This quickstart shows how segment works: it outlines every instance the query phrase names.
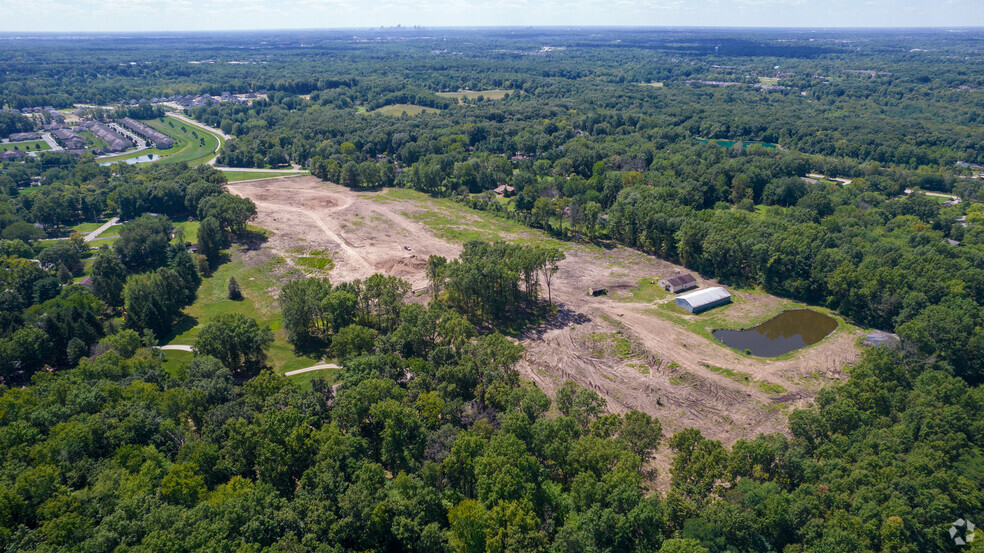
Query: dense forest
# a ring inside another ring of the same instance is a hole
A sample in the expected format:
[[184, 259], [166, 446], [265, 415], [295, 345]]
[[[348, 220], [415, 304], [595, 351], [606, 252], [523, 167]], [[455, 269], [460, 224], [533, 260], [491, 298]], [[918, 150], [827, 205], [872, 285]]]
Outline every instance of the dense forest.
[[[809, 407], [788, 412], [788, 431], [724, 444], [691, 429], [665, 433], [660, 420], [640, 411], [614, 413], [599, 394], [568, 380], [552, 398], [518, 375], [524, 348], [511, 337], [518, 326], [548, 321], [556, 309], [549, 285], [564, 251], [543, 245], [471, 241], [456, 259], [428, 258], [429, 294], [422, 302], [400, 278], [380, 274], [344, 283], [321, 277], [293, 278], [276, 291], [281, 324], [295, 353], [338, 360], [338, 378], [297, 383], [270, 371], [271, 328], [238, 314], [219, 315], [197, 330], [192, 361], [167, 371], [156, 344], [172, 334], [208, 278], [236, 251], [257, 248], [265, 232], [250, 225], [257, 205], [227, 191], [223, 171], [184, 163], [100, 166], [96, 159], [51, 152], [0, 164], [0, 545], [8, 551], [171, 551], [734, 552], [953, 551], [953, 520], [984, 522], [984, 182], [970, 165], [984, 162], [984, 63], [978, 31], [946, 34], [932, 31], [458, 30], [393, 29], [352, 32], [301, 32], [73, 38], [49, 36], [4, 41], [0, 107], [101, 105], [179, 94], [264, 93], [251, 104], [224, 102], [184, 110], [186, 115], [231, 135], [219, 152], [218, 165], [243, 168], [295, 163], [322, 179], [360, 190], [407, 187], [537, 228], [562, 241], [621, 244], [686, 266], [705, 276], [831, 309], [857, 325], [898, 333], [898, 348], [869, 348], [844, 382], [824, 386]], [[70, 228], [119, 216], [123, 223], [111, 247], [94, 248]], [[28, 118], [4, 112], [0, 132], [35, 129]], [[420, 115], [387, 115], [381, 107], [430, 107]], [[193, 242], [174, 221], [198, 221]], [[144, 103], [120, 112], [161, 115]], [[943, 203], [924, 189], [960, 198]], [[982, 551], [981, 539], [960, 550]]]

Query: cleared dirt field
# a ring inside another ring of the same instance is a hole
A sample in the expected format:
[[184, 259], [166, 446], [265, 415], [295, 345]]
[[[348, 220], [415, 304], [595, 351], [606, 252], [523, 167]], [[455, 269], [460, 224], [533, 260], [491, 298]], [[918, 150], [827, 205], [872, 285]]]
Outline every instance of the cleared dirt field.
[[[553, 282], [553, 297], [560, 307], [556, 317], [519, 338], [527, 349], [519, 371], [551, 395], [568, 378], [605, 396], [612, 412], [639, 409], [659, 417], [667, 434], [691, 426], [727, 444], [765, 432], [786, 431], [789, 408], [808, 404], [824, 382], [846, 378], [842, 369], [858, 360], [858, 329], [842, 323], [836, 331], [815, 346], [775, 359], [755, 358], [725, 347], [710, 336], [708, 329], [723, 327], [747, 327], [798, 304], [759, 292], [731, 289], [735, 303], [700, 315], [690, 315], [672, 306], [673, 295], [661, 292], [651, 282], [686, 269], [625, 248], [604, 249], [594, 246], [559, 243], [541, 233], [449, 202], [402, 190], [356, 192], [309, 176], [229, 183], [228, 190], [257, 202], [257, 225], [275, 232], [266, 246], [292, 263], [299, 251], [320, 250], [329, 251], [334, 265], [329, 275], [333, 282], [364, 278], [378, 271], [408, 280], [416, 292], [426, 288], [425, 263], [430, 254], [456, 257], [462, 248], [456, 239], [477, 238], [551, 242], [562, 246], [568, 254]], [[607, 287], [611, 295], [593, 298], [585, 293], [588, 287]], [[719, 284], [697, 276], [701, 287]]]

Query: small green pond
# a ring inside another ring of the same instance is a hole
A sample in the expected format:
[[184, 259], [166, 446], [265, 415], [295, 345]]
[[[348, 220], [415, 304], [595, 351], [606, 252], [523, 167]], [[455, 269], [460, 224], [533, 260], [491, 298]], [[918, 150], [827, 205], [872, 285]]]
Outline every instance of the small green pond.
[[729, 347], [742, 351], [747, 351], [756, 356], [765, 357], [776, 357], [819, 342], [836, 329], [838, 322], [827, 315], [808, 309], [796, 309], [784, 312], [752, 328], [739, 330], [721, 329], [712, 332], [713, 336]]

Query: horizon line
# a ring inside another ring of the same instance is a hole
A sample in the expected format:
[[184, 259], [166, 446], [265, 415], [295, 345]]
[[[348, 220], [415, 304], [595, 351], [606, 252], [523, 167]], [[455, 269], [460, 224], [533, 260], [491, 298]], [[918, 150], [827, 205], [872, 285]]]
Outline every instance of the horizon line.
[[262, 28], [170, 29], [148, 30], [67, 31], [61, 30], [26, 30], [10, 31], [0, 30], [0, 35], [28, 35], [32, 34], [53, 35], [122, 35], [126, 34], [143, 35], [157, 33], [183, 33], [196, 34], [200, 33], [279, 32], [300, 32], [398, 30], [469, 30], [518, 29], [532, 30], [539, 29], [564, 29], [657, 30], [743, 30], [747, 31], [762, 30], [814, 31], [831, 30], [849, 31], [874, 30], [880, 31], [893, 30], [926, 30], [935, 31], [958, 30], [962, 31], [971, 30], [984, 31], [984, 25], [876, 26], [795, 26], [778, 25], [772, 26], [666, 25], [597, 25], [585, 24], [551, 25], [547, 24], [541, 25], [406, 25], [398, 24], [389, 26], [302, 27]]

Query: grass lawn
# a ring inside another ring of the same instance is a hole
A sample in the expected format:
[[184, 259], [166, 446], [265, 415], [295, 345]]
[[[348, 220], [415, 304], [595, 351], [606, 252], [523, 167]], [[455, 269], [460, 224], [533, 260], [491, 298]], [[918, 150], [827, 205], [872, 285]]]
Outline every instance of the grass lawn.
[[183, 241], [192, 243], [193, 244], [197, 243], [197, 234], [200, 223], [199, 221], [172, 221], [173, 225], [176, 227], [180, 227], [184, 229]]
[[271, 171], [258, 172], [238, 171], [222, 171], [229, 182], [236, 182], [240, 181], [261, 179], [268, 178], [301, 176], [311, 174], [307, 172], [303, 173], [286, 173], [271, 170]]
[[646, 83], [639, 83], [644, 86], [648, 86], [652, 87], [659, 88], [663, 87], [665, 85], [661, 82], [650, 82]]
[[170, 350], [168, 351], [162, 351], [164, 358], [163, 369], [172, 376], [178, 376], [178, 372], [182, 367], [193, 359], [194, 355], [192, 352], [189, 352], [177, 350]]
[[463, 205], [445, 198], [433, 198], [420, 192], [408, 189], [390, 188], [383, 193], [371, 196], [373, 201], [384, 202], [393, 200], [412, 201], [420, 206], [421, 210], [408, 211], [401, 213], [413, 220], [425, 225], [439, 236], [450, 241], [461, 243], [473, 240], [504, 240], [514, 243], [528, 244], [533, 243], [557, 247], [563, 250], [569, 250], [573, 247], [572, 243], [551, 238], [518, 222], [487, 212], [473, 210]]
[[778, 85], [779, 79], [775, 78], [767, 77], [759, 77], [758, 79], [760, 84], [769, 85]]
[[[204, 278], [195, 302], [184, 310], [186, 317], [178, 323], [177, 334], [164, 340], [163, 343], [194, 345], [196, 337], [202, 326], [218, 315], [225, 313], [239, 313], [256, 320], [262, 326], [269, 326], [274, 332], [275, 340], [268, 349], [268, 362], [278, 374], [318, 364], [321, 360], [311, 357], [297, 356], [286, 339], [286, 332], [281, 326], [280, 310], [268, 289], [278, 284], [273, 274], [284, 262], [281, 258], [275, 257], [264, 263], [248, 267], [234, 250], [231, 260], [221, 265], [208, 277]], [[241, 301], [232, 301], [227, 298], [228, 281], [234, 275], [245, 298]]]
[[288, 377], [293, 383], [299, 386], [304, 390], [311, 390], [311, 381], [316, 377], [324, 378], [331, 384], [336, 383], [339, 379], [341, 371], [340, 369], [321, 369], [323, 370], [312, 371], [295, 375]]
[[640, 303], [651, 303], [659, 299], [666, 297], [669, 293], [659, 286], [657, 282], [660, 276], [654, 276], [650, 278], [641, 278], [637, 283], [637, 287], [631, 290], [627, 296], [618, 296], [614, 298], [621, 301], [626, 301]]
[[77, 134], [85, 141], [87, 148], [94, 149], [104, 148], [108, 146], [108, 143], [90, 131], [83, 131]]
[[50, 146], [43, 140], [36, 140], [34, 141], [29, 141], [0, 144], [0, 152], [5, 151], [12, 151], [16, 149], [27, 152], [34, 151], [42, 151], [49, 150]]
[[100, 248], [106, 246], [113, 246], [119, 238], [118, 234], [113, 234], [108, 231], [99, 237], [89, 242], [88, 243], [90, 247]]
[[169, 149], [163, 150], [155, 148], [151, 148], [99, 160], [103, 162], [115, 162], [141, 156], [155, 154], [161, 156], [155, 163], [165, 163], [186, 162], [190, 165], [199, 165], [213, 158], [221, 143], [222, 139], [201, 127], [167, 116], [162, 123], [160, 119], [145, 120], [141, 121], [175, 139], [175, 144]]
[[511, 94], [515, 91], [502, 89], [494, 89], [490, 90], [471, 91], [443, 92], [437, 93], [438, 96], [451, 97], [462, 99], [464, 98], [471, 99], [475, 99], [482, 95], [485, 100], [499, 100], [504, 98], [506, 94]]
[[370, 114], [377, 114], [400, 117], [404, 112], [408, 115], [414, 116], [423, 113], [439, 113], [441, 110], [434, 108], [410, 104], [395, 104], [393, 105], [385, 106], [375, 110], [364, 112]]
[[84, 235], [93, 231], [97, 229], [101, 226], [110, 220], [107, 218], [97, 222], [89, 222], [81, 223], [77, 225], [70, 227], [70, 231], [78, 232]]

